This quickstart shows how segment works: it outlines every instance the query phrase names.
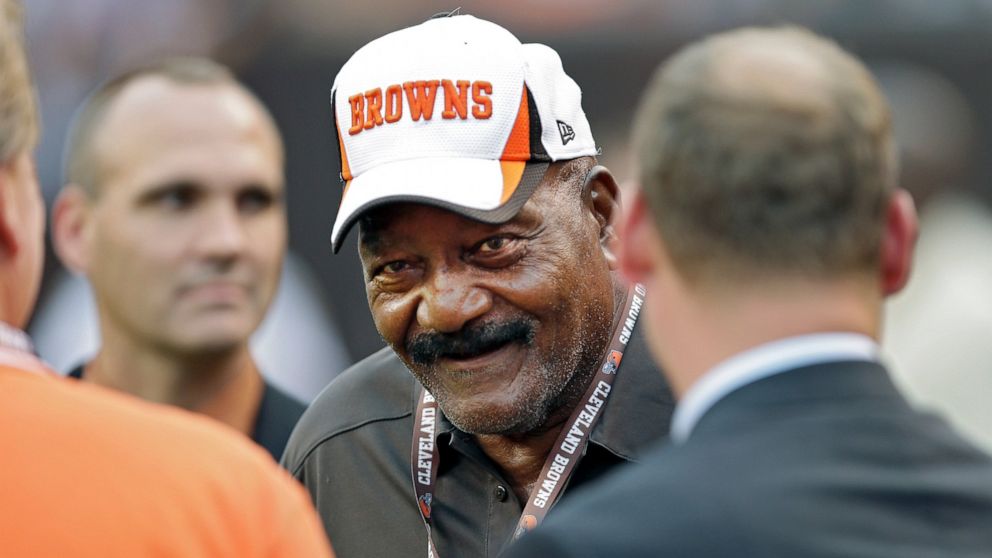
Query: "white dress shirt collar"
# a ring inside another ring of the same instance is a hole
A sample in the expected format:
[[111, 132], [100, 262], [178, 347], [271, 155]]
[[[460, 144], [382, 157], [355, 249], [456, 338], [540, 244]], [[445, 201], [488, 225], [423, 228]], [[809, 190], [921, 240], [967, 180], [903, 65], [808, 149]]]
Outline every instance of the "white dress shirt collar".
[[0, 367], [8, 367], [27, 372], [33, 372], [45, 375], [54, 373], [39, 358], [35, 356], [30, 338], [25, 332], [6, 323], [0, 321]]
[[34, 352], [33, 345], [28, 335], [23, 331], [0, 320], [0, 347], [18, 351], [32, 353]]
[[806, 366], [834, 361], [879, 361], [879, 348], [876, 342], [866, 335], [853, 333], [820, 333], [785, 338], [760, 345], [732, 356], [712, 368], [693, 384], [677, 404], [672, 420], [671, 437], [676, 444], [687, 440], [692, 430], [705, 413], [723, 397], [744, 386], [775, 374]]

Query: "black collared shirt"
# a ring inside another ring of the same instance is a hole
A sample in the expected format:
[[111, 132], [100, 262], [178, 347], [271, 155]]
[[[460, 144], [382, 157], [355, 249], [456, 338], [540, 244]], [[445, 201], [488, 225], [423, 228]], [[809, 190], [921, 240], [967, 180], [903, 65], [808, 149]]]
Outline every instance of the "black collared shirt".
[[[253, 441], [265, 449], [277, 460], [281, 457], [293, 428], [305, 410], [306, 405], [272, 385], [266, 379], [263, 392], [251, 437]], [[71, 378], [81, 379], [83, 375], [84, 365], [79, 365], [66, 375]]]
[[[421, 386], [388, 347], [368, 357], [340, 375], [313, 402], [294, 431], [283, 457], [283, 465], [307, 487], [321, 516], [338, 557], [415, 557], [427, 555], [427, 534], [417, 507], [411, 475], [410, 460], [414, 412]], [[441, 455], [432, 513], [434, 540], [441, 558], [497, 556], [511, 537], [524, 507], [498, 469], [475, 442], [473, 437], [456, 429], [442, 415], [436, 435]], [[574, 489], [637, 457], [667, 433], [675, 402], [659, 370], [651, 360], [641, 335], [636, 332], [625, 354], [610, 397], [590, 437], [590, 443], [562, 498], [567, 500]]]

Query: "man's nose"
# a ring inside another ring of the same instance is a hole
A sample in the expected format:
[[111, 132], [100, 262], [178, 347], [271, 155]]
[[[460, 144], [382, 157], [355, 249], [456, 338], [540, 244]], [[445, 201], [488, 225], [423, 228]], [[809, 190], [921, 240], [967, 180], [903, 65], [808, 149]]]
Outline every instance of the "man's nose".
[[215, 203], [201, 217], [196, 244], [201, 254], [209, 258], [228, 259], [233, 258], [242, 253], [246, 246], [246, 237], [243, 220], [237, 208], [230, 204], [222, 203]]
[[490, 291], [476, 285], [464, 273], [440, 270], [435, 272], [431, 280], [425, 283], [417, 311], [417, 322], [423, 329], [447, 333], [460, 331], [466, 323], [485, 314], [492, 306], [492, 295]]

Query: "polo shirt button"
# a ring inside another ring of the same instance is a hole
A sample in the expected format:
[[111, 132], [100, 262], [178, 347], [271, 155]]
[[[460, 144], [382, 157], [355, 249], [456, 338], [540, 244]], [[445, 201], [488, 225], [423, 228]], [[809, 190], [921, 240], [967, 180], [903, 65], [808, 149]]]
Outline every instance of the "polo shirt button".
[[494, 495], [497, 500], [501, 502], [505, 501], [507, 499], [508, 493], [507, 489], [501, 485], [497, 485], [494, 491]]

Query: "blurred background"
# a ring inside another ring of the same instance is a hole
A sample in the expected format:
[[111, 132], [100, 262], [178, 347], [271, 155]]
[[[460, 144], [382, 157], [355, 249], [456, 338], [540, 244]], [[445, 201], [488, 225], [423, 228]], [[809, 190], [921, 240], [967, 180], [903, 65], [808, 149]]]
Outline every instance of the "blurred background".
[[[566, 70], [584, 90], [584, 107], [603, 151], [602, 160], [625, 183], [632, 179], [626, 144], [629, 125], [640, 91], [658, 63], [679, 46], [712, 32], [743, 25], [797, 23], [833, 38], [868, 62], [892, 102], [903, 165], [903, 183], [915, 194], [923, 223], [916, 270], [908, 289], [890, 304], [884, 344], [901, 386], [920, 404], [945, 412], [965, 432], [992, 450], [992, 287], [992, 32], [992, 0], [615, 0], [504, 0], [497, 2], [463, 0], [458, 4], [419, 0], [25, 0], [29, 48], [42, 104], [44, 135], [38, 153], [39, 175], [49, 203], [61, 188], [63, 137], [75, 110], [95, 84], [130, 67], [164, 55], [209, 55], [228, 65], [265, 101], [282, 130], [287, 148], [288, 210], [291, 252], [274, 309], [255, 337], [253, 346], [266, 375], [299, 397], [310, 400], [340, 370], [384, 345], [370, 319], [353, 236], [338, 256], [331, 253], [329, 237], [341, 190], [330, 122], [330, 89], [338, 69], [355, 50], [372, 39], [455, 7], [505, 26], [525, 42], [544, 42], [560, 52]], [[93, 353], [98, 342], [92, 304], [84, 281], [66, 274], [50, 251], [43, 295], [31, 327], [43, 357], [64, 372]]]

